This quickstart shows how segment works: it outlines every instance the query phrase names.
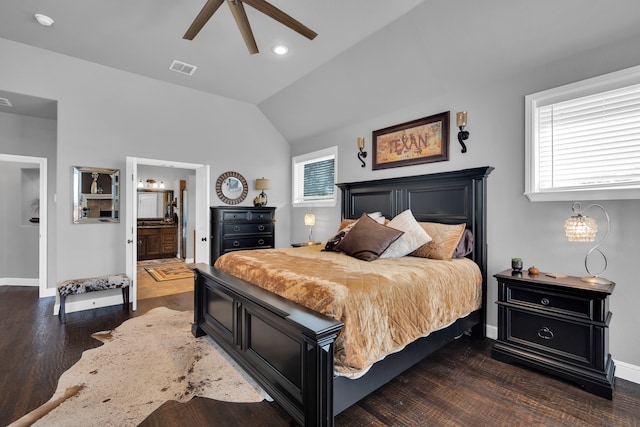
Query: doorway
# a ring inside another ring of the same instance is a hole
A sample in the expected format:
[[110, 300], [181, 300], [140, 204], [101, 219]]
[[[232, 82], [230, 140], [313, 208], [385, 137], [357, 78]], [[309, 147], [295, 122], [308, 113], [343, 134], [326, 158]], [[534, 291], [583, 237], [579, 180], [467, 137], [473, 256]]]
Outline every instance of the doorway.
[[[16, 155], [0, 154], [0, 162], [6, 165], [1, 168], [3, 187], [0, 191], [4, 200], [19, 200], [19, 203], [5, 204], [5, 209], [11, 206], [11, 210], [5, 210], [1, 216], [4, 224], [7, 237], [2, 251], [6, 250], [8, 254], [20, 255], [13, 261], [7, 257], [2, 257], [6, 262], [0, 274], [0, 284], [7, 285], [39, 286], [39, 298], [55, 295], [55, 289], [47, 289], [47, 175], [47, 158]], [[19, 242], [12, 251], [7, 246], [11, 242]], [[25, 253], [14, 250], [18, 245]]]
[[126, 229], [127, 233], [126, 256], [126, 272], [132, 279], [131, 297], [133, 310], [137, 309], [138, 292], [137, 273], [137, 246], [139, 239], [137, 225], [138, 217], [137, 213], [138, 209], [137, 190], [139, 182], [145, 182], [149, 178], [138, 173], [138, 166], [141, 166], [141, 170], [148, 166], [152, 167], [185, 169], [191, 171], [195, 171], [192, 188], [189, 192], [190, 197], [193, 201], [194, 225], [192, 229], [193, 239], [193, 258], [188, 260], [195, 262], [208, 262], [209, 256], [208, 238], [209, 234], [209, 202], [210, 198], [209, 177], [209, 165], [195, 164], [170, 161], [165, 160], [127, 157], [126, 164], [127, 170], [125, 187], [127, 196], [126, 211]]

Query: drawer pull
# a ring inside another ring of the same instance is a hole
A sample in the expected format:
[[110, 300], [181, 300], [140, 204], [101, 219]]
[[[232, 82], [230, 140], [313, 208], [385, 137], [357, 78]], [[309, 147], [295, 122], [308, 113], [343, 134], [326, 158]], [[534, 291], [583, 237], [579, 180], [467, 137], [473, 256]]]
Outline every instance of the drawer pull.
[[538, 330], [538, 336], [543, 339], [548, 340], [550, 340], [554, 338], [554, 335], [552, 331], [547, 327], [544, 327]]
[[235, 247], [239, 247], [240, 246], [240, 242], [236, 240], [236, 241], [233, 242], [233, 246]]
[[549, 305], [550, 301], [548, 300], [550, 299], [544, 298], [541, 299], [541, 304], [545, 306]]
[[260, 231], [264, 231], [265, 230], [265, 226], [264, 225], [260, 225], [256, 228]]
[[236, 224], [233, 228], [234, 231], [237, 232], [241, 230], [241, 227], [237, 225]]
[[264, 245], [265, 242], [264, 239], [259, 239], [258, 242], [259, 245]]

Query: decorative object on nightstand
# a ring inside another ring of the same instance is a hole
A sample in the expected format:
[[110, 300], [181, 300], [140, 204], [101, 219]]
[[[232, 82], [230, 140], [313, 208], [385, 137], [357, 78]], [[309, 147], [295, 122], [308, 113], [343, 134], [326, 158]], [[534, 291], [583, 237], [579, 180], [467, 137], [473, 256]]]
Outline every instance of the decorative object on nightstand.
[[461, 111], [456, 114], [457, 124], [458, 129], [459, 127], [458, 140], [462, 147], [461, 152], [466, 154], [467, 148], [464, 142], [469, 138], [469, 132], [464, 130], [467, 124], [467, 111]]
[[270, 179], [266, 179], [263, 177], [255, 180], [255, 186], [256, 190], [261, 190], [261, 192], [254, 200], [254, 206], [259, 207], [267, 205], [267, 195], [264, 190], [270, 190]]
[[612, 315], [609, 309], [608, 297], [613, 293], [615, 283], [603, 284], [586, 283], [577, 277], [548, 273], [512, 275], [512, 270], [506, 270], [495, 275], [498, 281], [498, 338], [492, 349], [492, 357], [497, 360], [522, 364], [578, 383], [587, 391], [612, 400], [615, 365], [609, 352], [609, 325]]
[[516, 271], [521, 271], [523, 267], [523, 260], [520, 258], [512, 258], [511, 261], [511, 268]]
[[[599, 249], [600, 247], [608, 237], [610, 233], [610, 218], [608, 213], [604, 207], [598, 204], [592, 204], [581, 210], [581, 205], [578, 201], [572, 204], [574, 215], [566, 220], [564, 226], [566, 235], [569, 241], [586, 242], [594, 242], [598, 230], [597, 223], [594, 219], [581, 214], [593, 207], [601, 209], [605, 216], [607, 223], [607, 227], [606, 232], [601, 241], [588, 251], [585, 257], [585, 268], [590, 276], [582, 277], [582, 281], [599, 284], [611, 284], [611, 281], [601, 276], [607, 268], [607, 259], [603, 252]], [[588, 264], [588, 257], [595, 251], [599, 252], [602, 256], [604, 261], [604, 265], [601, 271], [595, 274], [590, 271]]]
[[359, 151], [357, 154], [358, 158], [361, 162], [362, 163], [361, 167], [365, 167], [366, 165], [365, 161], [364, 160], [367, 156], [367, 152], [363, 151], [365, 144], [365, 138], [363, 137], [358, 137], [357, 142], [357, 144]]

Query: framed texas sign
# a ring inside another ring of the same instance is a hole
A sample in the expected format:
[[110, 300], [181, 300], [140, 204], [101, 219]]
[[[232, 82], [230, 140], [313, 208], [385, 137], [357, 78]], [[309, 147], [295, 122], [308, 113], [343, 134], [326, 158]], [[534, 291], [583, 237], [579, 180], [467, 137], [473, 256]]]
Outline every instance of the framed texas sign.
[[449, 157], [449, 123], [450, 111], [378, 130], [372, 132], [373, 156], [372, 170], [382, 169], [442, 161], [447, 161]]

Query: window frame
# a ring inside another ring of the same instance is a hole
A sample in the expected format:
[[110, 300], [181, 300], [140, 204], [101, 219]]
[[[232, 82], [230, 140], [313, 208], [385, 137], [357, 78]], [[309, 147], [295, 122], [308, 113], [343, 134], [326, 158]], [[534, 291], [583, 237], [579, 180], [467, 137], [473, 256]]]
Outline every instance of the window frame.
[[640, 84], [640, 65], [626, 69], [539, 92], [525, 96], [525, 190], [524, 194], [531, 202], [544, 201], [606, 200], [613, 200], [636, 199], [640, 198], [640, 184], [611, 186], [596, 188], [574, 189], [547, 189], [541, 190], [539, 186], [538, 167], [539, 169], [537, 129], [537, 109], [544, 106], [633, 85]]
[[[335, 184], [337, 183], [338, 169], [338, 146], [334, 146], [304, 154], [292, 157], [292, 207], [331, 207], [337, 205], [337, 192], [335, 188]], [[297, 201], [297, 194], [298, 190], [297, 185], [299, 181], [297, 178], [297, 166], [301, 163], [307, 163], [314, 160], [321, 161], [321, 159], [332, 156], [334, 161], [334, 188], [333, 198], [324, 200], [302, 201]]]

